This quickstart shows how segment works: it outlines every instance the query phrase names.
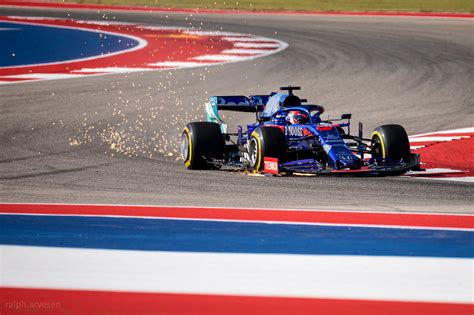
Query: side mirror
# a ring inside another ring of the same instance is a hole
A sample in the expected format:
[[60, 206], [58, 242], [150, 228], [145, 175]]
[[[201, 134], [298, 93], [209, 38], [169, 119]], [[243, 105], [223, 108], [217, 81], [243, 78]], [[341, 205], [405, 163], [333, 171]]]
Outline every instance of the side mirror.
[[341, 119], [351, 119], [352, 118], [352, 114], [342, 114], [341, 117]]

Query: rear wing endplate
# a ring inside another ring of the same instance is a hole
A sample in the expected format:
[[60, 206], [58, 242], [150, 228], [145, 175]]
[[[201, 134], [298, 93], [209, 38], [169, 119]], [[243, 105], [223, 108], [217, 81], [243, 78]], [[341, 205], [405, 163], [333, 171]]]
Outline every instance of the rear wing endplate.
[[225, 110], [243, 112], [261, 112], [264, 110], [265, 106], [269, 99], [271, 95], [257, 95], [248, 97], [244, 96], [211, 96], [209, 103], [206, 103], [206, 109], [207, 121], [216, 123], [220, 125], [222, 134], [227, 132], [227, 126], [224, 122], [219, 115], [219, 110]]

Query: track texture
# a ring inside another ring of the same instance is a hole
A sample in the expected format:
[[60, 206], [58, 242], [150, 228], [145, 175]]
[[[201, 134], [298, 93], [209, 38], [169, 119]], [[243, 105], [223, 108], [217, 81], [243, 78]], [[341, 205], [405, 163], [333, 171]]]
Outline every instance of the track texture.
[[[473, 119], [474, 41], [474, 20], [460, 19], [295, 16], [263, 15], [224, 15], [67, 11], [0, 8], [0, 15], [49, 16], [99, 20], [104, 18], [153, 25], [192, 26], [206, 30], [219, 30], [254, 34], [282, 40], [290, 45], [286, 50], [274, 55], [246, 62], [203, 68], [102, 76], [69, 80], [49, 81], [0, 86], [0, 202], [55, 202], [293, 208], [369, 210], [388, 211], [473, 212], [472, 184], [464, 183], [436, 182], [420, 179], [398, 178], [297, 177], [285, 178], [252, 177], [239, 173], [225, 172], [187, 171], [177, 157], [179, 132], [188, 119], [202, 119], [203, 105], [209, 95], [267, 93], [287, 84], [302, 85], [301, 96], [326, 106], [326, 111], [332, 118], [349, 111], [353, 113], [354, 122], [363, 121], [366, 136], [377, 125], [388, 123], [402, 123], [410, 134], [472, 126]], [[230, 122], [248, 122], [252, 117], [230, 116]]]

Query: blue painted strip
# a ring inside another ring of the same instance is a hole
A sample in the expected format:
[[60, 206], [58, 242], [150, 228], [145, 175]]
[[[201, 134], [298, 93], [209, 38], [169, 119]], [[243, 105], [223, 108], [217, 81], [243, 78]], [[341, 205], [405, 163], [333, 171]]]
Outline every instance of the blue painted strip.
[[252, 253], [318, 254], [331, 255], [421, 256], [430, 257], [455, 257], [474, 258], [474, 233], [467, 231], [360, 227], [328, 226], [230, 222], [129, 218], [64, 216], [0, 215], [0, 244], [84, 248], [117, 249], [163, 251]]
[[6, 67], [28, 65], [43, 63], [61, 62], [74, 59], [79, 59], [117, 52], [132, 48], [138, 45], [139, 42], [127, 37], [114, 35], [91, 31], [86, 31], [79, 29], [58, 28], [49, 26], [33, 25], [5, 22], [0, 22], [0, 67]]

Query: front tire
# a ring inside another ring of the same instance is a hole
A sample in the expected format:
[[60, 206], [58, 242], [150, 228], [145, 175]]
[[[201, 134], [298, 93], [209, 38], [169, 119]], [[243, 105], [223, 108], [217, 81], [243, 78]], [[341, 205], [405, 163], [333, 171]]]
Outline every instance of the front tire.
[[287, 146], [285, 136], [281, 129], [274, 127], [262, 127], [254, 130], [251, 135], [249, 142], [249, 163], [251, 168], [257, 171], [261, 171], [264, 169], [264, 165], [263, 161], [264, 157], [270, 157], [277, 158], [280, 164], [286, 160]]
[[388, 162], [399, 162], [402, 160], [407, 163], [410, 162], [410, 146], [408, 136], [405, 130], [402, 126], [395, 124], [391, 124], [389, 125], [383, 125], [375, 128], [372, 137], [372, 157], [376, 159], [384, 159]]
[[181, 154], [185, 165], [188, 169], [197, 170], [205, 170], [217, 168], [209, 161], [212, 159], [221, 159], [224, 157], [225, 147], [225, 141], [218, 124], [209, 122], [193, 122], [187, 124], [182, 134]]

